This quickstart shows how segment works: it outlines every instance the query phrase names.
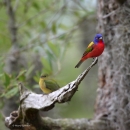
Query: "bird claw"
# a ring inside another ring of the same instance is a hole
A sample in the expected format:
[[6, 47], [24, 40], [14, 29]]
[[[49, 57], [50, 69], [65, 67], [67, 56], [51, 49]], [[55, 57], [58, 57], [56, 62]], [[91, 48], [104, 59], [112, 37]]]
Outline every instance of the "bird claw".
[[97, 64], [98, 60], [97, 56], [96, 58], [92, 58], [94, 59], [93, 62], [95, 62], [94, 65]]

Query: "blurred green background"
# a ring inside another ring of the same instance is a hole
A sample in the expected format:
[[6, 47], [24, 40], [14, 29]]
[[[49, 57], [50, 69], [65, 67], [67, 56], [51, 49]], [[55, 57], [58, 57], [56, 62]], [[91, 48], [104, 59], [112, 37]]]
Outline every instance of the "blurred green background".
[[[67, 84], [72, 81], [90, 65], [92, 61], [92, 58], [83, 63], [80, 68], [76, 69], [75, 66], [80, 59], [88, 44], [92, 41], [94, 36], [96, 32], [96, 26], [97, 22], [96, 15], [96, 0], [90, 1], [92, 0], [59, 0], [61, 1], [53, 0], [10, 0], [0, 0], [0, 67], [0, 101], [1, 99], [0, 106], [0, 124], [2, 130], [8, 129], [4, 125], [4, 117], [9, 116], [10, 112], [18, 109], [19, 101], [18, 82], [22, 82], [26, 87], [34, 92], [38, 93], [42, 93], [38, 86], [38, 82], [39, 78], [42, 73], [49, 73], [51, 77], [55, 78], [61, 87]], [[92, 118], [94, 111], [94, 104], [96, 96], [97, 82], [97, 65], [93, 67], [80, 85], [77, 91], [70, 102], [62, 104], [57, 104], [53, 110], [46, 112], [40, 113], [44, 116], [48, 116], [54, 118]]]

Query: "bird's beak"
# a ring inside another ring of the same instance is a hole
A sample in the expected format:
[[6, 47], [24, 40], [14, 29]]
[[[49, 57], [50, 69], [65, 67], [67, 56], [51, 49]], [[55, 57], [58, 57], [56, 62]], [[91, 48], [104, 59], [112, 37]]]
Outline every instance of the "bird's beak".
[[99, 39], [103, 39], [101, 36]]

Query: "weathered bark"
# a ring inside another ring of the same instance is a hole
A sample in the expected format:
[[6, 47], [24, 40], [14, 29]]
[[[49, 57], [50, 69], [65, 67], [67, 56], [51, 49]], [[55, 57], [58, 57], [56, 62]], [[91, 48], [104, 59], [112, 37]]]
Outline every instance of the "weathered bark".
[[[113, 130], [110, 126], [108, 121], [102, 120], [93, 120], [83, 119], [85, 118], [81, 119], [53, 119], [48, 117], [40, 118], [38, 111], [35, 110], [31, 111], [29, 110], [28, 114], [30, 119], [30, 122], [24, 122], [24, 124], [21, 124], [20, 121], [18, 121], [11, 125], [10, 128], [11, 130], [15, 129], [19, 130], [23, 129], [24, 130]], [[16, 112], [12, 112], [14, 113], [11, 113], [10, 117], [6, 118], [6, 123], [7, 123], [9, 118], [15, 119], [18, 115], [18, 113]], [[5, 124], [7, 125], [9, 124]]]
[[98, 21], [99, 19], [98, 32], [104, 33], [105, 43], [106, 45], [105, 50], [99, 61], [99, 82], [98, 97], [97, 97], [95, 118], [101, 118], [103, 117], [107, 119], [111, 120], [111, 125], [117, 130], [129, 130], [130, 128], [130, 122], [129, 124], [130, 118], [130, 64], [130, 30], [129, 32], [130, 24], [130, 0], [99, 0], [98, 3]]
[[18, 111], [13, 111], [10, 115], [10, 116], [5, 118], [5, 122], [6, 126], [12, 130], [17, 129], [17, 130], [21, 129], [21, 128], [25, 130], [29, 129], [34, 130], [59, 130], [87, 130], [85, 129], [92, 130], [114, 130], [110, 127], [109, 122], [109, 120], [97, 120], [77, 119], [55, 119], [45, 118], [44, 116], [43, 120], [39, 114], [39, 110], [47, 111], [53, 108], [56, 102], [57, 103], [63, 103], [69, 101], [77, 90], [77, 89], [79, 85], [91, 68], [92, 67], [96, 64], [97, 60], [97, 57], [92, 64], [81, 74], [77, 77], [78, 78], [65, 86], [54, 92], [47, 95], [37, 94], [34, 93], [24, 88], [24, 87], [21, 83], [19, 84], [20, 96], [20, 105]]

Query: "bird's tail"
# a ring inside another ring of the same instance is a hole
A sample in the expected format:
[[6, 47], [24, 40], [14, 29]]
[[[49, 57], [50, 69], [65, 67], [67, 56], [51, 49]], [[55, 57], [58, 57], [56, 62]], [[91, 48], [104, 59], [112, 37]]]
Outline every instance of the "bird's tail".
[[75, 67], [76, 68], [78, 68], [83, 62], [81, 59]]

